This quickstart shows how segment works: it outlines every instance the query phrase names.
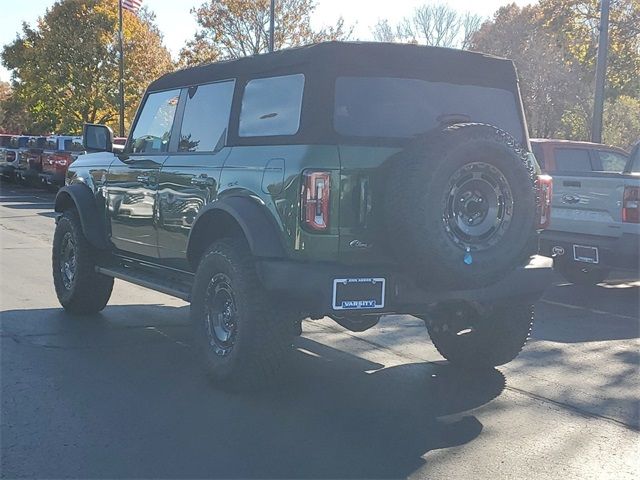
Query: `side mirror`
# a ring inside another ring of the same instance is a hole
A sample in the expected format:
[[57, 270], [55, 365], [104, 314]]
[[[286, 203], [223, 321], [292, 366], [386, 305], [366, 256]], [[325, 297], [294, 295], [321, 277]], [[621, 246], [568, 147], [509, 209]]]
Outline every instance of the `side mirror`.
[[85, 150], [89, 152], [98, 152], [100, 151], [113, 152], [113, 133], [111, 129], [105, 125], [95, 124], [85, 124], [83, 128], [83, 145]]

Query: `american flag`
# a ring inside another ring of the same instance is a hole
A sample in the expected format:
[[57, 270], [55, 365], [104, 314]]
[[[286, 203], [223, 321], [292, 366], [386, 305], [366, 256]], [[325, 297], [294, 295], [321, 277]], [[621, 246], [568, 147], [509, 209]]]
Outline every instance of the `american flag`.
[[132, 12], [132, 13], [137, 14], [139, 9], [141, 8], [143, 0], [120, 0], [121, 2], [122, 8], [126, 9]]

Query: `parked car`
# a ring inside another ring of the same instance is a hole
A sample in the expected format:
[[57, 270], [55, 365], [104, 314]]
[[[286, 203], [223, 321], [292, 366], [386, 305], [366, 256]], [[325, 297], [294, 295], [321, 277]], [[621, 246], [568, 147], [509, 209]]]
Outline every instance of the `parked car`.
[[46, 185], [56, 187], [64, 185], [65, 178], [68, 167], [72, 163], [78, 158], [78, 156], [84, 154], [84, 149], [81, 136], [69, 136], [62, 135], [47, 137], [44, 148], [42, 166], [42, 171], [39, 175], [40, 180]]
[[0, 172], [4, 178], [15, 179], [16, 171], [18, 166], [20, 153], [26, 146], [30, 137], [21, 135], [14, 135], [10, 137], [8, 144], [4, 149], [4, 155], [0, 159]]
[[6, 155], [6, 150], [10, 143], [12, 135], [8, 134], [0, 134], [0, 170], [2, 169], [5, 163]]
[[15, 173], [18, 180], [25, 183], [34, 184], [38, 183], [39, 174], [42, 172], [42, 159], [44, 146], [47, 138], [43, 136], [29, 136], [25, 147], [19, 149], [17, 167]]
[[637, 277], [639, 269], [640, 231], [638, 203], [640, 184], [640, 171], [637, 160], [634, 162], [624, 150], [599, 144], [558, 140], [531, 139], [532, 148], [545, 171], [554, 177], [551, 226], [540, 235], [540, 254], [554, 257], [554, 267], [570, 282], [582, 285], [592, 285], [603, 281], [612, 270], [625, 270]]
[[452, 363], [469, 368], [491, 367], [511, 361], [525, 344], [533, 321], [532, 305], [551, 281], [551, 268], [534, 256], [537, 230], [548, 216], [549, 177], [542, 177], [530, 149], [515, 69], [511, 61], [464, 51], [410, 45], [332, 42], [183, 70], [163, 76], [147, 88], [122, 154], [113, 154], [113, 135], [106, 126], [86, 125], [83, 138], [88, 152], [69, 167], [66, 186], [59, 190], [54, 207], [58, 215], [53, 246], [53, 278], [58, 300], [69, 312], [90, 313], [106, 307], [115, 277], [190, 301], [195, 344], [208, 374], [220, 384], [234, 387], [267, 383], [278, 372], [302, 319], [328, 316], [348, 330], [362, 331], [375, 326], [383, 313], [413, 314], [424, 319], [434, 345]]

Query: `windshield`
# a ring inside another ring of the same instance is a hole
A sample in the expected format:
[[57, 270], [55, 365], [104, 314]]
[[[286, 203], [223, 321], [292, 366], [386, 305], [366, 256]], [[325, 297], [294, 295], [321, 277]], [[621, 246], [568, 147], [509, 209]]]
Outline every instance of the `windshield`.
[[376, 77], [338, 77], [336, 83], [334, 113], [334, 128], [338, 133], [346, 136], [408, 138], [425, 132], [447, 123], [476, 122], [491, 124], [508, 132], [521, 143], [523, 143], [523, 129], [519, 114], [519, 106], [512, 92], [502, 89], [473, 85], [461, 85], [404, 78]]

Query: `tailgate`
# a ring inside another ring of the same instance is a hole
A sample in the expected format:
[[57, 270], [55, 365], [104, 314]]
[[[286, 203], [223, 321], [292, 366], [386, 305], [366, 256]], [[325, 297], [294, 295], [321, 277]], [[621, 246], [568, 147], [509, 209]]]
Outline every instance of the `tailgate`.
[[619, 237], [622, 233], [622, 208], [621, 204], [625, 182], [625, 175], [617, 173], [599, 172], [598, 173], [574, 175], [554, 175], [551, 222], [550, 230], [614, 237]]

